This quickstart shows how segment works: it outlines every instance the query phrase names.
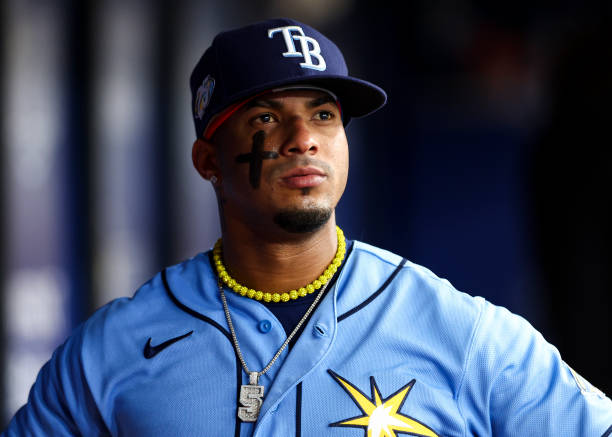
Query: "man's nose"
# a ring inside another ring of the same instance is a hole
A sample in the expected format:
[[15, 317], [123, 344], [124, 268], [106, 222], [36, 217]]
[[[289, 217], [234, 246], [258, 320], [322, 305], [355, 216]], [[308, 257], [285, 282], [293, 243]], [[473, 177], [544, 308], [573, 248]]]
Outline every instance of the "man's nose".
[[286, 127], [286, 139], [280, 151], [281, 154], [285, 155], [304, 154], [308, 153], [313, 155], [318, 152], [319, 144], [317, 139], [311, 127], [300, 117], [296, 117]]

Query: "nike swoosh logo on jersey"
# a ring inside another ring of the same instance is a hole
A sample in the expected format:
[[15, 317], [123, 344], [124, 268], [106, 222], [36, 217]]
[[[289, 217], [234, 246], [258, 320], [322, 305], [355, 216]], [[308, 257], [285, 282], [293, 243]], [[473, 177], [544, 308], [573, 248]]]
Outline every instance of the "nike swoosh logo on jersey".
[[172, 338], [158, 345], [152, 346], [151, 343], [151, 338], [150, 336], [144, 348], [143, 354], [146, 359], [150, 359], [169, 346], [191, 335], [194, 331], [192, 331], [177, 337]]

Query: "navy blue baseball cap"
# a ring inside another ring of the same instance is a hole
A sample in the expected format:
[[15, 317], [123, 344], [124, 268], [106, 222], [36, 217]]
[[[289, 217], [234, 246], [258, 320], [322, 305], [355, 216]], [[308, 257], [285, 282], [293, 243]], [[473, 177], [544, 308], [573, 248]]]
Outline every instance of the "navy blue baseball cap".
[[324, 89], [336, 96], [340, 104], [344, 125], [353, 117], [361, 117], [376, 111], [386, 103], [386, 93], [379, 87], [367, 81], [349, 76], [344, 58], [339, 48], [321, 33], [309, 26], [288, 18], [277, 18], [268, 20], [218, 34], [195, 66], [190, 79], [190, 86], [192, 94], [192, 110], [197, 137], [202, 138], [212, 119], [252, 97], [274, 89], [302, 85]]

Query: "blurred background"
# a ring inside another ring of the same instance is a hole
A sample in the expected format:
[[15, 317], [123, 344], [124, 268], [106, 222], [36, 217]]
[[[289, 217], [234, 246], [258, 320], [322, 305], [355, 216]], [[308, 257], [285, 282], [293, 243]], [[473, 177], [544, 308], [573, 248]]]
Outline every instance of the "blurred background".
[[112, 298], [129, 295], [161, 268], [208, 249], [220, 234], [213, 191], [192, 168], [190, 150], [195, 137], [190, 113], [189, 74], [216, 32], [270, 17], [290, 16], [320, 29], [343, 49], [351, 73], [381, 85], [389, 94], [388, 106], [369, 118], [353, 121], [348, 129], [351, 155], [350, 183], [338, 209], [339, 223], [349, 237], [390, 249], [450, 280], [456, 288], [504, 306], [525, 317], [559, 348], [566, 362], [603, 391], [612, 394], [611, 359], [611, 161], [612, 39], [610, 33], [611, 2], [531, 2], [439, 1], [377, 2], [361, 0], [184, 0], [171, 2], [140, 0], [74, 1], [4, 0], [0, 7], [0, 239], [0, 428], [25, 401], [38, 369], [78, 323]]

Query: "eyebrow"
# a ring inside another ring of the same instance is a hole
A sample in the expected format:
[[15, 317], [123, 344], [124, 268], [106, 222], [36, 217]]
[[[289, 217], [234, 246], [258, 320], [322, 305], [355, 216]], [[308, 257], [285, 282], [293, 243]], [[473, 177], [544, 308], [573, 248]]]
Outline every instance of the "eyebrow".
[[312, 100], [311, 101], [307, 103], [307, 107], [311, 108], [315, 108], [319, 106], [323, 105], [327, 103], [331, 103], [336, 104], [336, 100], [330, 95], [326, 94], [322, 96]]
[[[274, 99], [256, 98], [244, 104], [243, 110], [245, 111], [255, 107], [261, 107], [275, 109], [282, 109], [283, 105], [282, 103]], [[331, 103], [336, 104], [335, 99], [331, 96], [326, 94], [320, 97], [311, 100], [306, 103], [307, 107], [312, 109], [327, 103]]]
[[244, 105], [243, 110], [247, 110], [256, 107], [263, 107], [267, 108], [278, 109], [282, 108], [282, 104], [276, 100], [255, 98]]

